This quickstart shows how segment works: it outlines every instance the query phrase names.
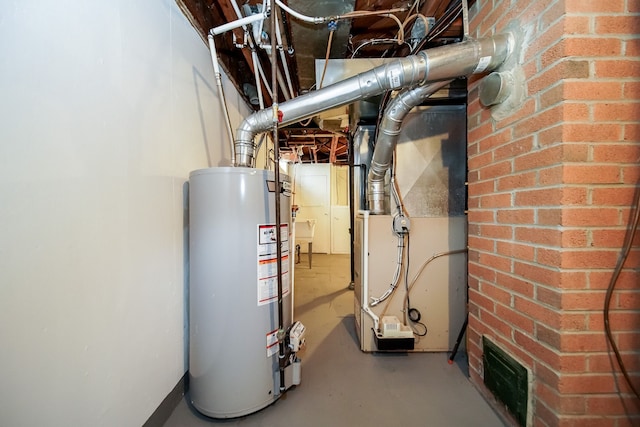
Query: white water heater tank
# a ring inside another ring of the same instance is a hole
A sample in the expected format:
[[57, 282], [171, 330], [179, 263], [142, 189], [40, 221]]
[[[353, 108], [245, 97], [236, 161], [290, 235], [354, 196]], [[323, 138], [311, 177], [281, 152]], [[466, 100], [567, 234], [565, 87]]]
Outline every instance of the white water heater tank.
[[[198, 170], [190, 173], [189, 190], [189, 287], [190, 351], [189, 357], [190, 399], [196, 409], [206, 415], [216, 418], [232, 418], [252, 413], [273, 403], [279, 393], [278, 340], [276, 336], [279, 324], [278, 313], [275, 196], [280, 193], [282, 251], [283, 325], [285, 330], [291, 325], [290, 246], [290, 192], [287, 184], [276, 190], [274, 172], [247, 168], [220, 167]], [[288, 177], [281, 175], [281, 181], [288, 184]]]

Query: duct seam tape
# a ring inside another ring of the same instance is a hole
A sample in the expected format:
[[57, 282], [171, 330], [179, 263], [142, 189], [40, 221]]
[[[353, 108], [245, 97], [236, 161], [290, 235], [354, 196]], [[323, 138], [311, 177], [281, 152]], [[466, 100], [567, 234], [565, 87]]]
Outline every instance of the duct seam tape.
[[480, 73], [486, 70], [486, 69], [490, 63], [492, 58], [491, 56], [484, 56], [479, 59], [478, 64], [474, 70], [473, 73]]
[[395, 70], [391, 70], [388, 74], [388, 83], [391, 89], [396, 89], [401, 87], [401, 74], [399, 71]]

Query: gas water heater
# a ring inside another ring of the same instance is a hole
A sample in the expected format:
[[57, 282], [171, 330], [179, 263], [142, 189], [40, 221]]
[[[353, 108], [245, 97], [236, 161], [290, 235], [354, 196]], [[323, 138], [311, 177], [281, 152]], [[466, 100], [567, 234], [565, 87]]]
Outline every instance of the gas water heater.
[[[206, 415], [215, 418], [232, 418], [252, 413], [271, 404], [289, 387], [300, 382], [300, 363], [295, 353], [303, 340], [304, 328], [299, 322], [292, 323], [291, 245], [290, 238], [291, 228], [290, 191], [288, 177], [281, 175], [281, 183], [277, 187], [273, 172], [248, 168], [221, 167], [198, 170], [190, 173], [189, 192], [189, 252], [190, 384], [190, 399], [196, 409]], [[281, 259], [283, 328], [279, 330], [276, 235], [279, 231], [281, 238]], [[281, 198], [280, 230], [276, 230], [275, 203], [276, 194]], [[286, 345], [285, 361], [279, 354], [280, 340]], [[285, 383], [280, 385], [280, 367], [284, 365]]]

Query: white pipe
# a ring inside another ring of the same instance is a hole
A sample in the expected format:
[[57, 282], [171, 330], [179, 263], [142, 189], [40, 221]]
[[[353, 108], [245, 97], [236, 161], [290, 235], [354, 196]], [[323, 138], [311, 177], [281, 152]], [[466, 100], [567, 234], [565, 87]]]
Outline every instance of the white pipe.
[[212, 34], [208, 34], [208, 38], [212, 60], [216, 82], [219, 92], [219, 97], [221, 105], [225, 118], [225, 122], [230, 141], [231, 153], [231, 164], [236, 165], [235, 147], [233, 134], [228, 109], [226, 103], [218, 61], [214, 38]]
[[[255, 47], [251, 38], [249, 38], [249, 46], [252, 50], [252, 58], [255, 53], [254, 68], [257, 67], [259, 73], [265, 87], [265, 88], [269, 94], [269, 96], [273, 98], [273, 92], [267, 80], [261, 65], [255, 52], [256, 46]], [[242, 19], [243, 16], [237, 3], [236, 0], [231, 0], [231, 4], [238, 18]], [[263, 1], [263, 14], [266, 9], [266, 5]], [[247, 32], [246, 26], [243, 26], [244, 31]], [[261, 109], [265, 109], [263, 105], [261, 105]], [[260, 89], [257, 93], [261, 94]], [[256, 14], [252, 16], [257, 16]], [[262, 28], [262, 22], [261, 25]]]
[[302, 14], [290, 8], [280, 0], [275, 0], [276, 4], [288, 13], [300, 20], [311, 23], [315, 24], [319, 24], [325, 22], [326, 20], [325, 18], [317, 17], [310, 17]]
[[258, 68], [259, 66], [258, 61], [259, 61], [256, 50], [253, 48], [251, 52], [252, 56], [253, 68], [257, 91], [259, 102], [260, 109], [264, 109], [264, 100], [262, 92], [262, 87], [261, 83]]
[[285, 53], [284, 52], [284, 46], [282, 42], [282, 38], [280, 28], [280, 22], [276, 13], [276, 34], [278, 45], [281, 46], [280, 53], [281, 60], [285, 74], [286, 79], [289, 90], [291, 97], [295, 97], [296, 95], [293, 89], [293, 86]]
[[370, 309], [368, 302], [369, 297], [368, 278], [368, 257], [369, 247], [368, 249], [369, 241], [369, 211], [359, 211], [359, 213], [363, 215], [363, 241], [362, 258], [363, 262], [362, 269], [362, 310], [370, 316], [374, 323], [374, 330], [379, 331], [379, 317]]
[[241, 18], [235, 21], [230, 22], [214, 28], [210, 31], [213, 35], [217, 35], [242, 26], [243, 27], [254, 22], [263, 20], [266, 18], [266, 14], [264, 13], [262, 14], [257, 14], [246, 17]]

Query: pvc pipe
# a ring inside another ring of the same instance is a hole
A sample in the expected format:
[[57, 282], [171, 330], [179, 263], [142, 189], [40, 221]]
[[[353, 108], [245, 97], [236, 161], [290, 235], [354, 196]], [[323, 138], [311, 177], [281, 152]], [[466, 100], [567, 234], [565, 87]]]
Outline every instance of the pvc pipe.
[[257, 53], [254, 48], [251, 50], [254, 72], [254, 76], [256, 84], [260, 110], [264, 108], [264, 100], [262, 92], [262, 87], [261, 83], [258, 69], [259, 65]]
[[326, 22], [327, 18], [317, 17], [310, 17], [302, 14], [290, 8], [280, 0], [275, 0], [276, 4], [281, 8], [291, 15], [302, 21], [315, 24], [319, 24], [325, 22]]
[[257, 14], [246, 17], [241, 18], [235, 21], [233, 21], [211, 29], [211, 34], [216, 35], [221, 34], [228, 31], [242, 26], [243, 27], [254, 22], [266, 19], [266, 14], [262, 14]]
[[284, 51], [284, 46], [282, 42], [282, 38], [280, 28], [280, 22], [276, 13], [276, 27], [275, 29], [278, 45], [283, 48], [279, 50], [280, 52], [280, 56], [282, 64], [285, 74], [286, 80], [291, 97], [295, 97], [295, 95], [291, 78], [288, 65]]
[[225, 118], [225, 122], [231, 145], [231, 150], [230, 154], [231, 158], [231, 164], [236, 165], [235, 147], [230, 118], [225, 98], [218, 61], [214, 38], [212, 34], [208, 34], [208, 38], [212, 60], [216, 82], [220, 95], [219, 97], [221, 105]]

